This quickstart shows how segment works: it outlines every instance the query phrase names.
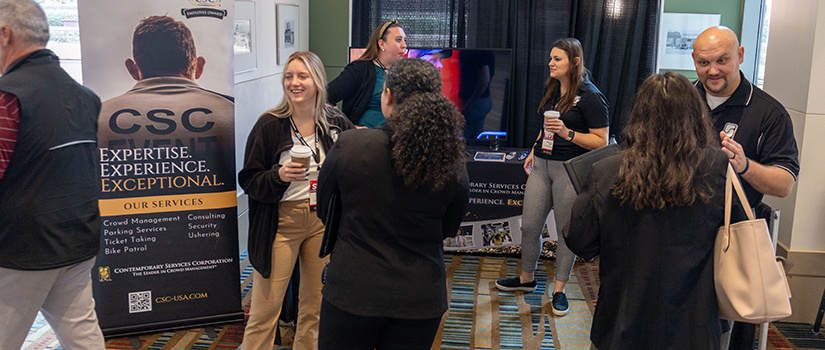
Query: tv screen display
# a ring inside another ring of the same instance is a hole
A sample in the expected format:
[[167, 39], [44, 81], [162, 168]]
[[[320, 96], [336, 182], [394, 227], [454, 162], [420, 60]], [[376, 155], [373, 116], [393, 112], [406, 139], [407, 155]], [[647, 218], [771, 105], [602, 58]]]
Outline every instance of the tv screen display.
[[[431, 62], [439, 69], [442, 79], [442, 94], [455, 104], [465, 118], [464, 136], [468, 143], [474, 144], [483, 131], [505, 131], [509, 117], [510, 84], [512, 71], [512, 54], [510, 49], [421, 49], [409, 48], [405, 57], [422, 59]], [[357, 60], [364, 52], [364, 48], [350, 48], [349, 61]]]

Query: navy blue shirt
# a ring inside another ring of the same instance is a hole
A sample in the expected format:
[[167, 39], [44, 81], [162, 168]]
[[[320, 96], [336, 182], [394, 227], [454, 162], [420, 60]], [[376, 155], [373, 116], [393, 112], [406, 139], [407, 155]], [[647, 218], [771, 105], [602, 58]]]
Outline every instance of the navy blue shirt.
[[[608, 105], [606, 98], [590, 80], [585, 76], [579, 86], [577, 95], [571, 108], [562, 114], [560, 118], [564, 123], [566, 127], [578, 133], [590, 133], [589, 129], [605, 128], [609, 126]], [[542, 125], [540, 138], [534, 146], [534, 156], [546, 159], [564, 161], [585, 153], [590, 150], [577, 145], [563, 137], [555, 134], [553, 149], [549, 154], [541, 148], [541, 141], [544, 136], [544, 129]], [[557, 87], [551, 99], [542, 107], [542, 111], [553, 110], [560, 99], [560, 88]]]

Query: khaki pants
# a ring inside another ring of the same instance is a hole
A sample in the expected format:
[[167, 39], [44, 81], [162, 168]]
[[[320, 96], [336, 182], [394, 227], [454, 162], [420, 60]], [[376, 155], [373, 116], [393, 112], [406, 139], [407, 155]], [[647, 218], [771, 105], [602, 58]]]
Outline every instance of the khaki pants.
[[70, 350], [105, 350], [104, 339], [99, 327], [92, 296], [92, 283], [89, 274], [95, 263], [95, 257], [76, 264], [60, 268], [46, 270], [28, 271], [0, 268], [0, 349], [5, 350], [20, 349], [36, 317], [39, 310], [54, 331], [63, 349]]
[[249, 319], [244, 332], [243, 349], [272, 349], [284, 297], [296, 260], [300, 257], [300, 277], [298, 315], [293, 350], [317, 349], [318, 331], [321, 300], [321, 276], [324, 265], [328, 258], [321, 259], [318, 257], [324, 230], [324, 226], [314, 211], [310, 211], [308, 200], [280, 202], [279, 207], [279, 220], [278, 231], [272, 249], [272, 272], [269, 279], [265, 279], [255, 269], [253, 276], [252, 296]]

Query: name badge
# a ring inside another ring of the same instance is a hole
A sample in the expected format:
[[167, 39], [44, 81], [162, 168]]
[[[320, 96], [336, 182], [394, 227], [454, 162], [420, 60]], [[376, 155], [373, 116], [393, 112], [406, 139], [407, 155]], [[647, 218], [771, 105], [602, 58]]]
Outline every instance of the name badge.
[[312, 180], [310, 181], [310, 185], [309, 200], [310, 210], [313, 211], [317, 210], [317, 180]]
[[552, 151], [554, 143], [554, 133], [549, 133], [545, 130], [543, 139], [542, 140], [542, 150], [549, 152]]

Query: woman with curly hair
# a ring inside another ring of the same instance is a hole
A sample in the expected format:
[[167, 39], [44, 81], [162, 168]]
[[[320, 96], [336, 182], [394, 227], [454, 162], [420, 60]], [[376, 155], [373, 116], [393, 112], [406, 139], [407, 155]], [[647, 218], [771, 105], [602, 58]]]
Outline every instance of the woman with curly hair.
[[[640, 88], [624, 130], [625, 136], [621, 154], [598, 162], [592, 168], [590, 178], [574, 203], [567, 241], [569, 248], [584, 259], [600, 255], [600, 289], [589, 338], [598, 349], [719, 349], [721, 335], [713, 276], [713, 248], [718, 227], [723, 224], [726, 170], [729, 163], [707, 116], [707, 108], [694, 86], [682, 75], [669, 72], [648, 77]], [[743, 219], [742, 210], [736, 208], [732, 222]]]
[[440, 94], [441, 82], [439, 73], [432, 64], [418, 59], [402, 59], [389, 69], [381, 100], [387, 123], [375, 129], [357, 130], [342, 134], [328, 156], [319, 177], [319, 217], [325, 217], [329, 199], [334, 192], [339, 192], [342, 210], [337, 240], [325, 276], [318, 349], [429, 349], [448, 305], [442, 240], [456, 235], [468, 203], [469, 185], [464, 163], [461, 118], [454, 105]]

